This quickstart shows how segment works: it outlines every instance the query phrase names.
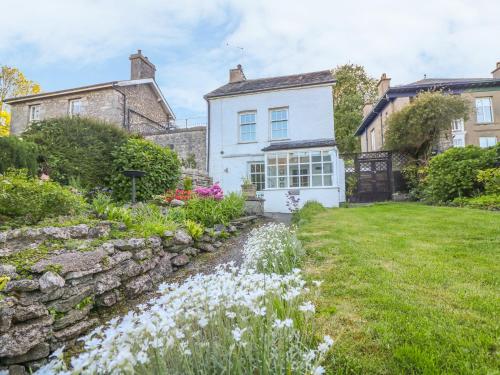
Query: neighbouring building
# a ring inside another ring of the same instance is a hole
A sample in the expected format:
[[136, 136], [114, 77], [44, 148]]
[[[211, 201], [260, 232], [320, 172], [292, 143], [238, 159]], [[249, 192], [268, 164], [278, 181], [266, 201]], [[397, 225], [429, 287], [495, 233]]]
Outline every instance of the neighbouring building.
[[335, 207], [345, 200], [344, 175], [343, 161], [339, 158], [334, 136], [333, 95], [332, 89], [335, 81], [330, 70], [302, 74], [260, 79], [246, 79], [242, 69], [240, 65], [231, 71], [229, 83], [205, 95], [208, 105], [208, 169], [210, 176], [228, 192], [237, 192], [241, 190], [242, 179], [249, 178], [265, 201], [264, 209], [268, 212], [288, 212], [287, 196], [298, 198], [300, 207], [308, 200], [316, 200], [328, 207]]
[[31, 122], [57, 117], [72, 116], [81, 116], [99, 119], [121, 127], [128, 131], [143, 134], [148, 134], [164, 131], [172, 127], [175, 116], [155, 80], [156, 67], [139, 50], [129, 57], [131, 65], [131, 76], [129, 80], [107, 82], [93, 85], [7, 99], [5, 103], [10, 106], [11, 116], [11, 129], [13, 134], [21, 134]]
[[362, 152], [377, 151], [384, 148], [384, 134], [387, 128], [387, 119], [393, 113], [398, 111], [411, 102], [420, 91], [441, 90], [454, 94], [458, 94], [470, 99], [473, 110], [467, 121], [463, 119], [457, 119], [453, 121], [448, 132], [442, 135], [437, 150], [439, 152], [451, 147], [462, 147], [468, 145], [474, 145], [482, 147], [494, 146], [500, 139], [500, 61], [492, 73], [492, 78], [479, 78], [439, 79], [427, 78], [413, 83], [391, 87], [389, 79], [384, 72], [378, 84], [379, 99], [373, 104], [367, 104], [364, 109], [364, 119], [355, 133], [360, 139]]

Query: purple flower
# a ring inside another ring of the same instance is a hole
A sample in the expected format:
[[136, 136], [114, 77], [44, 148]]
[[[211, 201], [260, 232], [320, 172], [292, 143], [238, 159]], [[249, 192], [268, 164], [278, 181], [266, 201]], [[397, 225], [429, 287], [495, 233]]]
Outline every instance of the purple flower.
[[222, 200], [224, 197], [222, 188], [217, 184], [219, 183], [216, 183], [210, 187], [199, 187], [195, 189], [195, 193], [199, 196], [205, 198], [212, 198], [216, 200]]

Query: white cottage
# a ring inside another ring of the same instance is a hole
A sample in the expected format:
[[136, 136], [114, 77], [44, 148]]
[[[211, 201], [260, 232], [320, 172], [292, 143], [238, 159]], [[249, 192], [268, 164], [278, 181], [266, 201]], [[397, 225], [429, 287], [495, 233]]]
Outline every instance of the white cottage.
[[240, 65], [235, 69], [231, 69], [229, 83], [205, 95], [208, 105], [208, 130], [207, 134], [208, 156], [207, 168], [214, 181], [218, 181], [226, 192], [240, 191], [243, 179], [248, 177], [256, 186], [260, 196], [265, 198], [265, 212], [287, 212], [287, 193], [299, 198], [300, 206], [310, 200], [317, 200], [327, 207], [336, 207], [345, 200], [345, 183], [343, 162], [339, 158], [334, 137], [333, 94], [332, 90], [335, 80], [329, 70], [287, 76], [250, 80], [246, 78]]

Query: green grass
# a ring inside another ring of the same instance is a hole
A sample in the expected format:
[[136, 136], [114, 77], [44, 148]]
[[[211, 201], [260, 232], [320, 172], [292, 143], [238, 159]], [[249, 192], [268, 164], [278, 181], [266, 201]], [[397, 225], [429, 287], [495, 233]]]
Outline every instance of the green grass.
[[349, 374], [500, 374], [500, 214], [472, 209], [427, 206], [418, 204], [378, 204], [364, 207], [332, 209], [317, 213], [299, 227], [299, 234], [309, 255], [305, 269], [308, 277], [325, 280], [317, 301], [317, 335], [329, 334], [336, 339], [335, 349], [326, 364], [330, 373]]

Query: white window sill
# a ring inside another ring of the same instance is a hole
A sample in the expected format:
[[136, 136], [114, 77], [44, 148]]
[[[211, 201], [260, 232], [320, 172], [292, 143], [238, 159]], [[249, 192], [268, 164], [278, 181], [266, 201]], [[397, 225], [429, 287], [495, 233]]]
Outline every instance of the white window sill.
[[297, 187], [277, 188], [267, 188], [263, 190], [264, 194], [266, 191], [280, 191], [299, 190], [307, 190], [326, 189], [339, 189], [339, 187], [335, 185], [331, 185], [333, 186], [324, 186], [304, 187]]
[[278, 139], [269, 139], [268, 142], [276, 142], [285, 141], [289, 141], [292, 139], [290, 138], [282, 138]]

